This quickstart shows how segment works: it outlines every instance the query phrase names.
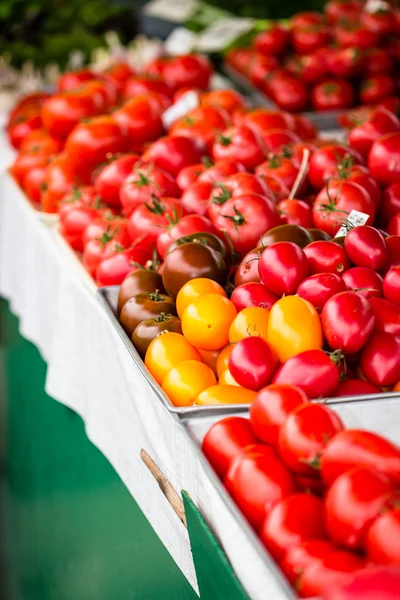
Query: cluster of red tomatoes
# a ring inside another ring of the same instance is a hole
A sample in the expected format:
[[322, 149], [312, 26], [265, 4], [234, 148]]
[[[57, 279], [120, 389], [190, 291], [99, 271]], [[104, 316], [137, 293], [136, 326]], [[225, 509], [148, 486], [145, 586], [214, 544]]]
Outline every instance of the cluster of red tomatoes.
[[376, 104], [398, 93], [397, 75], [400, 58], [400, 9], [385, 2], [371, 9], [362, 0], [329, 0], [325, 6], [325, 13], [307, 12], [298, 13], [291, 18], [289, 24], [274, 24], [255, 36], [252, 47], [233, 49], [226, 56], [227, 63], [247, 78], [259, 89], [272, 99], [282, 109], [295, 112], [311, 108], [318, 111], [344, 109], [359, 103], [369, 105]]
[[270, 385], [259, 392], [250, 408], [250, 418], [231, 416], [216, 422], [208, 431], [203, 441], [203, 451], [230, 494], [300, 597], [317, 597], [326, 600], [398, 600], [400, 593], [400, 512], [399, 508], [400, 478], [400, 449], [381, 436], [365, 430], [346, 429], [338, 415], [326, 405], [311, 403], [300, 387], [287, 385]]

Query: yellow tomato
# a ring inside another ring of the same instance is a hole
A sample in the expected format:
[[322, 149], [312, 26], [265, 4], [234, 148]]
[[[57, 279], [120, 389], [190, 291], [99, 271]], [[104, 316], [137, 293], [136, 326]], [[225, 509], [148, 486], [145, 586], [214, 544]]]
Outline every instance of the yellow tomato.
[[171, 332], [157, 336], [150, 344], [145, 355], [145, 365], [158, 383], [162, 383], [163, 379], [171, 369], [183, 361], [190, 360], [201, 361], [199, 353], [185, 338], [182, 334]]
[[323, 338], [322, 329], [319, 316], [313, 305], [306, 300], [296, 296], [286, 296], [279, 300], [271, 307], [268, 326], [268, 335], [267, 340], [272, 349], [275, 351], [280, 361], [284, 362], [291, 357], [308, 350], [315, 349], [321, 349], [323, 346]]
[[229, 369], [224, 370], [219, 377], [218, 383], [221, 385], [232, 385], [239, 386], [239, 385], [233, 377]]
[[229, 385], [216, 385], [206, 389], [199, 394], [196, 399], [195, 404], [203, 406], [209, 405], [230, 404], [251, 404], [257, 394], [255, 391], [249, 390], [239, 386]]
[[237, 313], [236, 309], [232, 302], [224, 296], [217, 294], [208, 294], [197, 298], [187, 306], [183, 313], [181, 322], [183, 334], [192, 345], [202, 350], [219, 350], [227, 345], [229, 328]]
[[220, 352], [218, 351], [202, 350], [198, 349], [202, 362], [206, 364], [209, 368], [210, 367], [214, 374], [217, 375], [217, 362]]
[[205, 364], [195, 360], [187, 360], [182, 362], [168, 372], [162, 383], [162, 387], [173, 405], [178, 406], [191, 406], [194, 402], [198, 394], [207, 388], [216, 384], [216, 379], [211, 369]]
[[265, 340], [267, 340], [267, 335], [269, 316], [269, 309], [258, 307], [249, 307], [240, 311], [232, 322], [229, 332], [229, 342], [236, 342], [246, 337], [258, 335]]
[[230, 343], [221, 350], [218, 356], [216, 365], [217, 375], [220, 376], [224, 371], [228, 369], [229, 357], [235, 345], [234, 343]]
[[209, 294], [218, 294], [226, 297], [226, 292], [219, 283], [207, 278], [196, 278], [186, 283], [179, 291], [176, 300], [176, 306], [179, 317], [181, 318], [186, 307], [197, 298]]

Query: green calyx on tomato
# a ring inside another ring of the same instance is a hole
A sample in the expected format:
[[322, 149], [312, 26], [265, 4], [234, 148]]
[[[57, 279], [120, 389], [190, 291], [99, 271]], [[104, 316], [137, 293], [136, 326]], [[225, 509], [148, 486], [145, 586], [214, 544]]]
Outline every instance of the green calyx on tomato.
[[242, 225], [246, 222], [244, 215], [234, 206], [233, 208], [235, 214], [233, 215], [222, 215], [224, 218], [229, 220], [233, 222], [236, 228]]
[[215, 182], [214, 186], [222, 190], [221, 193], [217, 194], [214, 192], [211, 199], [211, 203], [217, 205], [222, 205], [232, 197], [232, 193], [231, 192], [223, 183]]

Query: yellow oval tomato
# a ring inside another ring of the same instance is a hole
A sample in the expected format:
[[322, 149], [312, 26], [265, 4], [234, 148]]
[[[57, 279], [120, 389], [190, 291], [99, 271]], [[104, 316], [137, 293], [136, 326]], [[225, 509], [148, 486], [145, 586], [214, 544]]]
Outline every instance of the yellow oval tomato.
[[198, 394], [207, 388], [216, 384], [216, 379], [211, 369], [203, 363], [195, 360], [187, 360], [180, 363], [169, 371], [162, 382], [162, 387], [172, 404], [176, 406], [192, 406]]
[[178, 293], [176, 300], [176, 307], [179, 317], [181, 318], [186, 307], [197, 298], [209, 294], [218, 294], [226, 297], [226, 293], [222, 286], [213, 280], [206, 278], [195, 278], [185, 284]]
[[235, 345], [234, 343], [231, 343], [226, 346], [220, 351], [218, 356], [216, 365], [217, 375], [220, 376], [224, 371], [228, 369], [229, 357]]
[[269, 317], [267, 342], [276, 353], [280, 361], [284, 362], [291, 357], [308, 350], [315, 349], [321, 349], [323, 346], [323, 338], [322, 329], [319, 316], [316, 310], [312, 304], [306, 300], [297, 296], [286, 296], [277, 301], [271, 308]]
[[199, 394], [196, 399], [195, 404], [203, 406], [209, 405], [230, 404], [251, 404], [255, 397], [257, 392], [243, 388], [243, 387], [231, 385], [216, 385], [206, 389]]
[[171, 369], [180, 363], [187, 360], [192, 360], [201, 361], [199, 353], [185, 338], [182, 334], [172, 332], [168, 332], [160, 335], [151, 342], [146, 352], [145, 359], [145, 365], [158, 383], [162, 383], [163, 379]]
[[228, 344], [228, 338], [229, 328], [237, 313], [236, 309], [232, 302], [224, 296], [217, 294], [209, 294], [197, 298], [187, 306], [183, 313], [181, 322], [183, 334], [192, 345], [202, 350], [219, 350]]
[[240, 311], [232, 322], [229, 332], [229, 342], [236, 342], [246, 337], [258, 335], [265, 340], [267, 340], [267, 336], [269, 316], [269, 309], [258, 307], [249, 307]]
[[227, 369], [223, 371], [219, 377], [218, 384], [223, 385], [230, 385], [239, 386], [239, 385], [233, 377], [229, 369]]
[[203, 350], [197, 349], [200, 355], [202, 362], [206, 364], [209, 368], [210, 367], [214, 374], [215, 375], [217, 376], [217, 366], [216, 368], [218, 358], [220, 353], [219, 351], [205, 350]]

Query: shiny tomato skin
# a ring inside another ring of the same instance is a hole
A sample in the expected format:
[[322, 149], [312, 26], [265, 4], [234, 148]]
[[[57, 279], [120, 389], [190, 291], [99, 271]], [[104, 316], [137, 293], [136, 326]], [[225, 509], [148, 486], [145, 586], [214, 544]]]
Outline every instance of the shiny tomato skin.
[[159, 236], [165, 228], [169, 227], [169, 220], [175, 217], [179, 219], [184, 216], [185, 211], [178, 200], [173, 198], [165, 198], [159, 199], [155, 196], [150, 202], [138, 206], [132, 213], [129, 218], [129, 222], [128, 229], [133, 241], [144, 233], [149, 236], [156, 243]]
[[348, 137], [348, 141], [351, 147], [360, 153], [366, 161], [372, 145], [377, 139], [383, 135], [395, 132], [400, 130], [400, 123], [398, 118], [391, 112], [385, 109], [381, 108], [372, 111], [370, 115], [362, 119], [360, 123], [356, 122], [355, 126], [351, 128]]
[[74, 186], [79, 186], [80, 182], [76, 176], [67, 156], [62, 153], [47, 165], [45, 179], [45, 187], [41, 199], [42, 208], [44, 212], [54, 213], [57, 212], [60, 202], [66, 194], [70, 192]]
[[250, 252], [245, 255], [239, 264], [236, 270], [235, 274], [234, 283], [236, 287], [248, 283], [255, 282], [259, 283], [261, 282], [258, 265], [261, 254], [264, 248], [260, 247], [250, 251]]
[[329, 81], [325, 81], [316, 85], [311, 92], [311, 101], [315, 110], [320, 111], [329, 111], [350, 108], [354, 103], [355, 98], [352, 85], [344, 79], [336, 79]]
[[224, 159], [216, 162], [216, 163], [205, 170], [199, 177], [199, 181], [213, 183], [230, 176], [241, 172], [245, 172], [245, 167], [239, 162], [235, 160], [228, 159]]
[[321, 320], [323, 330], [327, 341], [330, 347], [334, 350], [340, 350], [346, 354], [352, 354], [358, 351], [365, 345], [373, 330], [375, 325], [375, 317], [371, 306], [366, 298], [354, 291], [347, 291], [338, 294], [330, 298], [325, 305], [322, 311]]
[[395, 83], [392, 77], [385, 73], [377, 73], [362, 81], [360, 85], [360, 99], [363, 105], [375, 105], [393, 95], [395, 91]]
[[238, 126], [227, 129], [217, 137], [212, 149], [213, 158], [217, 161], [224, 159], [228, 159], [235, 160], [241, 163], [246, 169], [251, 170], [253, 169], [264, 160], [265, 152], [262, 139], [258, 133], [245, 126]]
[[124, 215], [129, 216], [137, 206], [151, 201], [153, 196], [170, 197], [179, 197], [180, 193], [173, 176], [161, 169], [151, 164], [143, 163], [133, 165], [133, 174], [127, 177], [120, 187], [120, 199], [123, 209]]
[[279, 364], [278, 360], [266, 341], [260, 337], [254, 336], [250, 336], [238, 341], [235, 345], [229, 357], [229, 369], [236, 382], [243, 387], [257, 391], [269, 383]]
[[315, 190], [319, 191], [324, 186], [326, 174], [330, 170], [337, 168], [339, 163], [346, 157], [353, 156], [357, 164], [363, 163], [362, 157], [355, 151], [344, 145], [340, 144], [327, 143], [314, 150], [311, 155], [309, 165], [309, 172], [308, 176], [311, 183]]
[[323, 450], [321, 460], [321, 476], [328, 487], [341, 475], [350, 469], [357, 467], [362, 467], [368, 469], [375, 469], [392, 481], [397, 484], [400, 482], [400, 451], [397, 446], [385, 438], [375, 433], [367, 431], [354, 429], [346, 429], [336, 434], [328, 443]]
[[142, 94], [146, 94], [148, 91], [163, 94], [167, 96], [172, 96], [172, 88], [163, 78], [150, 77], [142, 75], [140, 76], [134, 76], [127, 79], [124, 85], [123, 94], [124, 99], [129, 99]]
[[376, 229], [369, 226], [358, 226], [350, 230], [344, 239], [344, 248], [349, 258], [356, 266], [365, 267], [378, 271], [384, 268], [389, 259], [389, 255], [387, 246], [384, 236]]
[[400, 182], [389, 185], [384, 191], [382, 198], [382, 202], [379, 213], [382, 223], [385, 224], [395, 215], [400, 212]]
[[297, 581], [297, 589], [300, 597], [311, 597], [318, 596], [322, 593], [324, 594], [334, 585], [339, 585], [346, 582], [365, 567], [365, 561], [355, 554], [344, 550], [335, 550], [318, 559], [311, 562], [305, 566], [304, 570], [299, 577]]
[[306, 83], [300, 79], [288, 73], [283, 76], [276, 75], [272, 80], [267, 81], [264, 87], [264, 90], [281, 109], [292, 113], [296, 113], [302, 111], [307, 107], [309, 99], [309, 93]]
[[185, 190], [182, 195], [181, 200], [182, 205], [187, 212], [197, 214], [203, 216], [207, 214], [211, 196], [213, 191], [213, 184], [205, 181], [196, 181]]
[[378, 387], [366, 381], [359, 379], [346, 379], [348, 380], [341, 381], [338, 386], [334, 395], [336, 397], [349, 396], [353, 396], [369, 394], [376, 394], [381, 392], [381, 388]]
[[296, 53], [301, 55], [304, 54], [311, 54], [319, 48], [326, 45], [330, 40], [331, 34], [328, 26], [324, 24], [314, 24], [316, 25], [296, 28], [292, 29], [291, 42]]
[[400, 312], [397, 305], [383, 298], [371, 297], [369, 300], [375, 315], [375, 331], [387, 332], [395, 336], [400, 337]]
[[285, 363], [280, 366], [273, 379], [273, 384], [287, 384], [297, 386], [305, 392], [309, 398], [320, 398], [332, 396], [339, 384], [339, 371], [329, 356], [321, 350], [316, 349], [302, 352], [288, 359]]
[[204, 146], [200, 143], [192, 138], [184, 136], [172, 136], [159, 139], [149, 146], [142, 156], [143, 160], [149, 163], [152, 163], [176, 177], [184, 167], [201, 162], [201, 159], [205, 152]]
[[44, 103], [42, 107], [41, 115], [44, 127], [49, 131], [50, 135], [60, 139], [65, 140], [73, 129], [84, 119], [90, 118], [102, 111], [103, 101], [99, 95], [86, 93], [85, 90], [75, 90], [60, 94], [56, 94], [48, 98]]
[[353, 600], [360, 597], [364, 600], [397, 600], [399, 594], [400, 584], [400, 574], [397, 566], [376, 566], [368, 565], [368, 567], [355, 574], [346, 581], [340, 582], [324, 590], [324, 600]]
[[400, 181], [400, 132], [396, 132], [387, 134], [378, 139], [372, 144], [368, 158], [368, 166], [372, 175], [378, 182], [382, 186], [388, 185]]
[[10, 172], [19, 185], [20, 187], [24, 187], [25, 179], [31, 169], [39, 167], [45, 167], [49, 162], [48, 157], [39, 152], [30, 151], [30, 152], [18, 154], [12, 165], [10, 167]]
[[202, 163], [186, 166], [180, 171], [176, 179], [176, 182], [181, 191], [184, 191], [197, 181], [200, 175], [206, 170], [206, 166]]
[[296, 291], [296, 294], [308, 301], [320, 312], [330, 297], [343, 291], [346, 291], [346, 285], [340, 276], [335, 273], [318, 273], [308, 277], [301, 282]]
[[303, 250], [298, 246], [292, 242], [278, 242], [266, 248], [261, 254], [259, 264], [259, 272], [262, 281], [270, 291], [278, 296], [285, 294], [293, 294], [302, 280], [306, 278], [308, 274], [308, 268], [307, 259]]
[[234, 289], [231, 296], [231, 300], [238, 311], [248, 307], [254, 306], [268, 308], [278, 300], [278, 297], [271, 293], [262, 283], [254, 282], [248, 282], [250, 283], [245, 283], [238, 286]]
[[86, 82], [96, 78], [96, 75], [89, 69], [82, 69], [75, 71], [70, 71], [65, 73], [60, 76], [57, 82], [57, 88], [58, 92], [63, 92], [80, 87]]
[[46, 165], [38, 167], [32, 168], [27, 174], [24, 180], [24, 189], [28, 197], [31, 201], [36, 203], [40, 203], [43, 192], [45, 188], [46, 170]]
[[259, 391], [250, 407], [250, 421], [255, 435], [265, 443], [277, 446], [279, 439], [279, 430], [289, 414], [296, 408], [301, 405], [309, 402], [306, 394], [300, 388], [290, 385], [272, 384]]
[[24, 139], [19, 149], [20, 153], [33, 152], [40, 152], [45, 155], [49, 156], [58, 154], [62, 151], [63, 147], [62, 141], [51, 136], [43, 129], [35, 129]]
[[257, 439], [254, 434], [248, 420], [241, 417], [227, 417], [216, 422], [209, 430], [204, 438], [202, 445], [202, 449], [205, 455], [221, 479], [225, 476], [229, 468], [230, 463], [236, 456], [240, 455], [245, 447], [252, 444], [257, 444]]
[[206, 56], [199, 54], [188, 54], [169, 58], [165, 63], [162, 72], [163, 78], [175, 89], [183, 87], [192, 87], [202, 89], [207, 89], [212, 71], [211, 64]]
[[326, 556], [326, 555], [335, 551], [336, 547], [330, 542], [324, 539], [311, 539], [289, 547], [283, 559], [279, 564], [282, 571], [291, 584], [294, 586], [307, 565]]
[[160, 106], [159, 98], [154, 95], [147, 94], [137, 96], [126, 102], [123, 106], [113, 113], [116, 122], [125, 130], [131, 146], [134, 145], [139, 147], [143, 144], [154, 140], [161, 136], [163, 132], [163, 127], [161, 119], [162, 110]]
[[371, 526], [368, 531], [366, 539], [366, 548], [367, 554], [371, 561], [376, 564], [391, 564], [400, 565], [400, 511], [398, 508], [394, 510], [388, 511], [378, 517]]
[[369, 526], [378, 515], [395, 500], [395, 485], [383, 474], [374, 469], [369, 469], [361, 467], [355, 467], [339, 475], [331, 485], [325, 497], [325, 513], [327, 533], [333, 541], [347, 548], [360, 551], [363, 547], [365, 535]]
[[230, 462], [229, 468], [226, 475], [223, 480], [224, 486], [227, 490], [232, 497], [234, 493], [234, 480], [236, 472], [241, 462], [241, 458], [243, 454], [254, 457], [255, 455], [276, 458], [274, 459], [278, 458], [275, 450], [271, 447], [260, 443], [249, 445], [243, 448], [242, 452], [233, 458]]
[[328, 273], [343, 274], [351, 265], [345, 251], [340, 245], [332, 241], [315, 241], [304, 248], [304, 253], [306, 254], [308, 262], [308, 270], [310, 275], [321, 273]]
[[390, 257], [390, 267], [400, 265], [400, 219], [398, 219], [399, 229], [399, 235], [394, 234], [390, 235], [387, 239], [387, 243], [389, 251]]
[[253, 454], [255, 455], [242, 455], [233, 479], [233, 497], [239, 507], [252, 526], [256, 529], [260, 527], [265, 517], [274, 505], [285, 497], [295, 492], [296, 488], [295, 482], [290, 472], [278, 458]]
[[290, 413], [280, 429], [279, 436], [279, 450], [281, 457], [285, 463], [293, 472], [306, 475], [317, 477], [318, 473], [314, 467], [318, 468], [319, 459], [324, 447], [333, 436], [344, 428], [339, 416], [327, 407], [320, 404], [310, 404], [299, 405]]
[[267, 515], [261, 527], [260, 534], [261, 541], [276, 561], [282, 560], [290, 547], [311, 539], [324, 537], [324, 525], [323, 502], [322, 500], [310, 494], [298, 493], [287, 497], [276, 504]]
[[400, 212], [399, 212], [392, 217], [386, 227], [387, 232], [392, 236], [400, 236]]
[[279, 55], [285, 50], [288, 44], [290, 35], [289, 30], [277, 24], [259, 33], [254, 40], [254, 46], [260, 54], [270, 55], [274, 56]]
[[127, 275], [132, 272], [137, 264], [144, 266], [148, 261], [152, 259], [153, 247], [152, 240], [146, 236], [142, 236], [142, 239], [139, 239], [130, 247], [102, 260], [99, 264], [96, 270], [96, 283], [100, 286], [120, 285]]
[[307, 228], [311, 228], [313, 223], [312, 218], [312, 211], [310, 206], [304, 201], [293, 199], [287, 199], [279, 202], [276, 207], [279, 214], [280, 220], [283, 224], [295, 224]]
[[390, 268], [390, 269], [385, 276], [383, 283], [383, 292], [386, 299], [400, 306], [400, 265], [398, 265]]
[[105, 203], [113, 207], [121, 207], [120, 194], [120, 188], [133, 170], [134, 166], [139, 161], [139, 156], [135, 154], [129, 154], [116, 158], [99, 171], [95, 179], [94, 185], [97, 192]]
[[164, 258], [171, 244], [175, 241], [185, 236], [190, 235], [195, 233], [206, 232], [216, 235], [217, 232], [209, 219], [198, 214], [190, 214], [184, 216], [164, 230], [159, 235], [157, 241], [157, 249], [161, 258]]
[[383, 279], [378, 273], [371, 269], [364, 267], [354, 267], [345, 272], [342, 277], [342, 280], [345, 284], [348, 290], [352, 290], [357, 292], [366, 298], [377, 297], [383, 297]]
[[368, 381], [375, 385], [382, 387], [393, 386], [400, 380], [400, 338], [385, 332], [374, 332], [369, 339], [362, 351], [360, 359], [360, 365], [362, 372]]

